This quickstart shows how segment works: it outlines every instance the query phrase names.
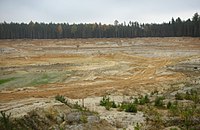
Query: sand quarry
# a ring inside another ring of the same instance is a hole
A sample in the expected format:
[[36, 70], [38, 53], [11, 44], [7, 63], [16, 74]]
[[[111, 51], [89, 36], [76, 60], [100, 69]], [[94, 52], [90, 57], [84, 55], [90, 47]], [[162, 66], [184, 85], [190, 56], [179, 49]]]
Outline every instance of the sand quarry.
[[[200, 38], [135, 38], [133, 39], [75, 39], [45, 40], [30, 40], [26, 39], [22, 40], [0, 40], [0, 78], [1, 82], [0, 87], [0, 109], [9, 111], [15, 113], [12, 115], [16, 116], [23, 115], [22, 110], [24, 112], [37, 107], [43, 107], [49, 103], [51, 104], [49, 100], [58, 94], [63, 95], [73, 102], [85, 99], [85, 106], [95, 111], [102, 112], [102, 107], [98, 108], [98, 103], [101, 97], [105, 95], [109, 95], [116, 101], [120, 101], [129, 96], [136, 97], [144, 94], [148, 94], [156, 90], [160, 92], [164, 92], [175, 87], [180, 87], [187, 82], [199, 82], [200, 58]], [[137, 118], [132, 119], [131, 115], [127, 120], [133, 119], [131, 120], [137, 119], [142, 122], [143, 120], [142, 113], [137, 113]], [[111, 112], [113, 118], [117, 118], [116, 112]], [[110, 113], [104, 113], [103, 118]]]

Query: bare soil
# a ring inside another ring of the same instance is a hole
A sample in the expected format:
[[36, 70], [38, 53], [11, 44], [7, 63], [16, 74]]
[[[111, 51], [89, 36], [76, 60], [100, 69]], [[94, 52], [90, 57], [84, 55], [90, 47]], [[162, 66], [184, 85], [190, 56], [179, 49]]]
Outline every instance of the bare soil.
[[156, 90], [164, 91], [170, 88], [171, 84], [182, 83], [188, 81], [188, 75], [181, 71], [175, 71], [169, 68], [169, 66], [174, 66], [181, 62], [196, 60], [199, 64], [200, 56], [200, 38], [136, 38], [134, 39], [72, 39], [50, 40], [0, 40], [0, 78], [1, 82], [0, 87], [0, 102], [7, 102], [13, 100], [24, 99], [33, 97], [36, 98], [41, 98], [54, 96], [58, 94], [64, 95], [70, 98], [85, 98], [91, 96], [101, 96], [106, 94], [119, 95], [138, 95], [142, 93], [149, 93]]

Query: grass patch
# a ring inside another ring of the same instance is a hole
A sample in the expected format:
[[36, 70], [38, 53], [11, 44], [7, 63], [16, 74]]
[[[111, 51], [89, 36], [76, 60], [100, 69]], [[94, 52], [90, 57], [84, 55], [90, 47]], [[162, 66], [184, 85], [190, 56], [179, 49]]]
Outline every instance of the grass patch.
[[137, 113], [137, 105], [134, 103], [127, 103], [123, 102], [123, 103], [117, 105], [114, 101], [110, 101], [110, 98], [106, 96], [105, 95], [102, 99], [101, 101], [100, 99], [100, 105], [105, 107], [107, 109], [105, 110], [110, 110], [110, 108], [117, 108], [119, 112], [120, 111], [123, 111], [128, 112]]
[[47, 74], [43, 74], [45, 75], [42, 75], [42, 77], [36, 79], [31, 82], [30, 84], [33, 86], [44, 84], [45, 84], [49, 83], [50, 79], [50, 75], [49, 77]]
[[115, 102], [114, 101], [110, 101], [110, 98], [106, 96], [105, 95], [101, 101], [100, 100], [100, 105], [105, 107], [107, 109], [105, 110], [110, 110], [110, 108], [117, 108], [117, 106]]
[[192, 88], [189, 92], [189, 90], [185, 93], [179, 93], [175, 94], [175, 99], [178, 100], [190, 100], [194, 102], [196, 104], [200, 102], [200, 99], [199, 94], [196, 90], [192, 90]]
[[[0, 83], [1, 89], [4, 88], [13, 88], [30, 87], [36, 87], [42, 85], [54, 83], [62, 83], [68, 81], [68, 78], [70, 82], [70, 78], [72, 74], [73, 76], [75, 72], [73, 71], [60, 71], [48, 70], [50, 71], [42, 72], [34, 72], [16, 71], [15, 73], [7, 74], [9, 75], [4, 75], [1, 77], [0, 78]], [[12, 78], [13, 77], [15, 78]]]
[[[139, 105], [144, 105], [145, 103], [149, 103], [150, 101], [149, 97], [147, 96], [149, 95], [144, 95], [146, 96], [141, 96], [138, 101]], [[137, 104], [137, 99], [135, 99], [135, 103]]]
[[70, 76], [72, 72], [71, 71], [67, 71], [65, 72], [49, 72], [41, 73], [39, 76], [35, 75], [34, 76], [34, 80], [31, 80], [33, 81], [29, 84], [32, 86], [36, 86], [44, 84], [54, 83], [59, 82], [63, 82], [68, 78], [70, 77], [65, 75], [68, 74], [70, 74]]
[[50, 73], [46, 72], [48, 73], [43, 73], [37, 76], [38, 75], [34, 75], [33, 80], [27, 85], [30, 86], [36, 86], [45, 84], [59, 82], [60, 81], [60, 77], [58, 77], [63, 75], [59, 73], [54, 73], [48, 72]]
[[13, 78], [1, 79], [0, 80], [0, 85], [11, 81], [16, 79], [16, 77], [11, 77]]
[[165, 104], [164, 105], [163, 99], [164, 101], [164, 97], [161, 96], [159, 97], [160, 96], [156, 97], [155, 102], [154, 106], [155, 105], [157, 107], [163, 108]]
[[129, 103], [125, 105], [125, 112], [128, 112], [137, 113], [137, 109], [136, 105], [132, 103]]
[[123, 111], [133, 113], [137, 113], [137, 105], [133, 103], [123, 103], [119, 105], [118, 111]]

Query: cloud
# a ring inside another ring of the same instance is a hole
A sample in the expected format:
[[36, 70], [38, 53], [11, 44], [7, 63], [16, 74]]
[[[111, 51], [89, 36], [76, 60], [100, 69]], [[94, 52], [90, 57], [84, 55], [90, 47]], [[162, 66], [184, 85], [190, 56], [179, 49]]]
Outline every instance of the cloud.
[[46, 22], [58, 22], [81, 23], [92, 23], [97, 22], [108, 23], [112, 23], [116, 19], [121, 22], [126, 21], [137, 21], [147, 23], [157, 23], [168, 22], [172, 17], [176, 17], [180, 16], [184, 19], [190, 18], [195, 12], [200, 12], [200, 7], [199, 9], [200, 1], [198, 0], [169, 0], [167, 1], [159, 0], [102, 0], [0, 0], [0, 22], [6, 21], [9, 22], [13, 21], [14, 22], [27, 22], [31, 21]]

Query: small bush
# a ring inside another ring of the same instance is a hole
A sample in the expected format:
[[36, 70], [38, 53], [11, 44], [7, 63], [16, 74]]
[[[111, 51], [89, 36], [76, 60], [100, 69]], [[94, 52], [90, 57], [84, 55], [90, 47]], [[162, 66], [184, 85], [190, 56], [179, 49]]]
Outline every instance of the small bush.
[[120, 110], [123, 110], [121, 111], [125, 110], [127, 103], [124, 103], [124, 102], [119, 106]]
[[137, 123], [135, 127], [134, 126], [134, 130], [140, 130], [141, 128], [141, 126]]
[[111, 107], [113, 108], [117, 108], [117, 106], [115, 102], [113, 101], [109, 102], [111, 103]]
[[137, 97], [136, 99], [135, 97], [134, 104], [138, 104], [139, 102]]
[[100, 99], [100, 105], [103, 106], [107, 106], [109, 104], [110, 100], [110, 98], [106, 96], [105, 95], [101, 101]]
[[158, 90], [153, 90], [155, 91], [151, 92], [151, 96], [152, 95], [158, 94]]
[[149, 103], [150, 101], [148, 95], [144, 95], [146, 96], [141, 96], [139, 99], [139, 103], [140, 105], [144, 105], [145, 103]]
[[187, 90], [185, 97], [183, 97], [187, 100], [191, 100], [192, 99], [190, 94]]
[[145, 97], [142, 96], [140, 97], [139, 102], [140, 105], [144, 105], [145, 103], [149, 103], [150, 101], [148, 97], [148, 95], [143, 96]]
[[100, 100], [100, 105], [105, 107], [107, 109], [105, 110], [110, 110], [110, 108], [117, 108], [117, 106], [115, 102], [114, 101], [110, 101], [110, 98], [105, 96], [104, 96], [102, 100]]
[[135, 104], [131, 103], [130, 103], [126, 105], [125, 108], [125, 112], [128, 112], [137, 113], [137, 108]]
[[81, 112], [83, 110], [83, 106], [82, 108], [78, 103], [79, 102], [75, 102], [75, 104], [73, 104], [73, 108], [76, 109], [80, 110]]
[[57, 95], [56, 94], [55, 99], [65, 104], [67, 104], [67, 102], [65, 98], [63, 98], [65, 97], [61, 95]]
[[109, 105], [107, 105], [105, 106], [106, 110], [110, 110], [111, 106]]
[[167, 108], [170, 109], [172, 105], [173, 104], [169, 101], [167, 104]]
[[137, 108], [136, 104], [132, 103], [122, 103], [119, 108], [120, 111], [123, 111], [123, 109], [126, 113], [127, 112], [137, 113]]
[[161, 97], [156, 97], [155, 102], [155, 106], [160, 107], [164, 107], [164, 104], [163, 99], [165, 98]]
[[195, 104], [200, 103], [200, 101], [199, 94], [198, 96], [197, 94], [193, 96], [192, 99], [192, 100]]
[[198, 94], [197, 93], [197, 91], [192, 89], [190, 91], [191, 96], [192, 95]]
[[139, 99], [139, 103], [140, 105], [144, 105], [145, 103], [145, 99], [142, 97], [143, 98]]
[[82, 115], [80, 119], [82, 123], [88, 123], [87, 116], [83, 115]]
[[7, 115], [6, 116], [5, 112], [1, 111], [0, 114], [1, 112], [0, 121], [0, 128], [1, 126], [3, 130], [12, 130], [13, 128], [12, 123], [10, 118], [11, 114]]
[[191, 88], [190, 92], [188, 91], [186, 92], [185, 99], [188, 100], [192, 100], [195, 104], [200, 102], [200, 99], [196, 90], [192, 90]]
[[178, 100], [183, 100], [185, 96], [183, 93], [176, 93], [175, 95], [175, 99]]
[[198, 94], [196, 90], [192, 90], [191, 88], [191, 90], [186, 92], [185, 94], [183, 93], [178, 93], [175, 95], [175, 99], [178, 100], [185, 100], [183, 99], [187, 100], [190, 100], [194, 102], [196, 104], [200, 102], [200, 99]]
[[145, 98], [145, 103], [149, 103], [150, 101], [149, 97], [147, 96], [149, 95], [145, 95], [144, 100]]
[[176, 101], [172, 103], [169, 109], [171, 113], [173, 116], [177, 116], [179, 111], [178, 108], [178, 102]]
[[186, 129], [189, 130], [189, 129], [192, 125], [193, 121], [192, 119], [194, 115], [195, 109], [195, 107], [191, 106], [182, 107], [184, 106], [180, 107], [179, 106], [180, 112], [180, 118], [181, 116], [184, 121], [183, 123]]

